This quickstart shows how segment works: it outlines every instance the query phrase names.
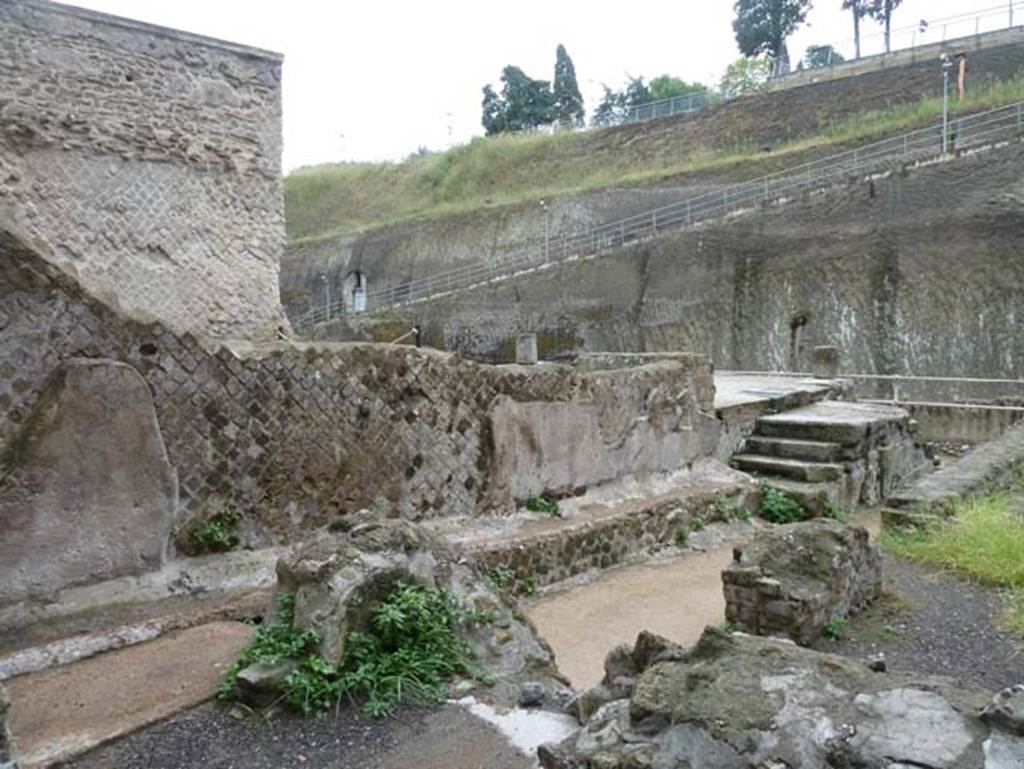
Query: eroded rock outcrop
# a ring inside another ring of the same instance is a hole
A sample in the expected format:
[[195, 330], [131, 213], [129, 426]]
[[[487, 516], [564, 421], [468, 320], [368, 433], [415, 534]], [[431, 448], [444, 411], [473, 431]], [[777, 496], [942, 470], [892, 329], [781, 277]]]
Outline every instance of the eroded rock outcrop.
[[[326, 529], [277, 563], [279, 590], [294, 594], [294, 627], [298, 630], [315, 629], [322, 639], [318, 652], [332, 665], [342, 662], [349, 633], [366, 631], [373, 611], [400, 581], [445, 590], [463, 610], [485, 620], [465, 623], [457, 629], [467, 640], [485, 679], [493, 682], [485, 698], [508, 706], [518, 703], [526, 683], [534, 694], [541, 688], [540, 704], [557, 705], [569, 698], [565, 679], [556, 671], [553, 652], [511, 601], [482, 575], [456, 557], [422, 526], [364, 511], [347, 518], [342, 526]], [[266, 690], [269, 671], [242, 671], [240, 681], [252, 675], [260, 679], [260, 688]]]
[[693, 649], [680, 649], [666, 641], [637, 675], [631, 694], [600, 706], [581, 730], [558, 745], [541, 747], [539, 754], [544, 769], [790, 769], [914, 767], [933, 769], [1020, 769], [1024, 764], [1024, 737], [979, 717], [991, 694], [981, 689], [965, 687], [950, 679], [904, 673], [874, 673], [864, 662], [805, 649], [787, 640], [756, 637], [708, 628]]
[[801, 644], [810, 644], [821, 636], [829, 622], [844, 619], [874, 601], [881, 593], [881, 556], [864, 528], [830, 520], [818, 519], [759, 531], [751, 545], [737, 553], [738, 559], [721, 573], [726, 602], [726, 619], [743, 631], [756, 634], [786, 636]]

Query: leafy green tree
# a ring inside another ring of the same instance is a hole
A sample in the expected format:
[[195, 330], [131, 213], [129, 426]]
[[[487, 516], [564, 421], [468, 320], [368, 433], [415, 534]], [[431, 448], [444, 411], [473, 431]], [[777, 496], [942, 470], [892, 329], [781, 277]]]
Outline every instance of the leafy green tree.
[[496, 94], [490, 84], [484, 88], [484, 98], [482, 104], [482, 123], [489, 136], [498, 133], [528, 129], [552, 123], [554, 98], [548, 81], [531, 79], [519, 68], [511, 65], [505, 67], [502, 73], [502, 90], [500, 94]]
[[720, 82], [720, 90], [723, 97], [731, 98], [763, 90], [772, 72], [773, 64], [765, 55], [758, 57], [742, 57], [729, 65]]
[[885, 32], [884, 36], [886, 52], [891, 52], [891, 22], [893, 11], [901, 5], [902, 0], [869, 0], [867, 14], [877, 21], [883, 24]]
[[804, 57], [803, 64], [808, 69], [821, 68], [841, 63], [845, 61], [845, 57], [831, 45], [813, 45], [808, 47]]
[[811, 0], [736, 0], [734, 6], [735, 18], [733, 22], [734, 33], [741, 53], [749, 58], [767, 54], [775, 65], [775, 73], [780, 74], [788, 71], [789, 61], [786, 39], [804, 22], [811, 5]]
[[486, 85], [483, 89], [484, 97], [482, 103], [482, 124], [488, 136], [499, 134], [506, 130], [505, 107], [500, 98], [491, 85]]
[[707, 85], [696, 82], [691, 83], [667, 74], [663, 74], [652, 79], [648, 86], [651, 99], [656, 101], [686, 94], [704, 93], [708, 91]]
[[853, 17], [854, 32], [855, 52], [855, 58], [859, 59], [861, 56], [860, 25], [861, 19], [869, 13], [869, 3], [873, 0], [843, 0], [842, 7], [845, 10], [850, 10]]
[[592, 116], [592, 123], [597, 126], [606, 126], [613, 125], [620, 122], [622, 110], [622, 94], [611, 89], [607, 85], [601, 84], [604, 91], [602, 99], [599, 103]]
[[553, 87], [553, 116], [555, 121], [562, 125], [578, 127], [583, 125], [585, 115], [583, 99], [578, 86], [574, 65], [564, 46], [559, 44], [556, 50], [556, 60]]

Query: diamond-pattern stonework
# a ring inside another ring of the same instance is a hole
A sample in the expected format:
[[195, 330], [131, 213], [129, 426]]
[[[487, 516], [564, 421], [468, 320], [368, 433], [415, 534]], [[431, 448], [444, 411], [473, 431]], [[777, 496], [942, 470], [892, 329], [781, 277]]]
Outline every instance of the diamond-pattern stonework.
[[[179, 535], [190, 523], [225, 506], [244, 514], [246, 541], [252, 545], [294, 540], [302, 532], [369, 505], [412, 520], [507, 513], [515, 506], [506, 489], [493, 483], [495, 459], [491, 417], [495, 400], [578, 404], [592, 410], [604, 445], [611, 451], [629, 450], [638, 424], [666, 435], [700, 435], [714, 393], [708, 364], [701, 357], [625, 370], [584, 372], [567, 366], [495, 367], [466, 362], [454, 355], [400, 346], [358, 344], [209, 346], [189, 334], [179, 335], [160, 323], [135, 320], [97, 299], [11, 232], [0, 227], [0, 317], [5, 323], [0, 341], [0, 444], [4, 464], [11, 465], [31, 422], [43, 384], [71, 357], [106, 358], [126, 362], [140, 372], [151, 390], [168, 457], [177, 474], [180, 497], [174, 525]], [[635, 471], [664, 469], [665, 456], [655, 453], [630, 459]]]
[[219, 337], [271, 335], [282, 316], [278, 294], [278, 267], [284, 239], [280, 165], [280, 59], [275, 55], [42, 3], [0, 3], [0, 209], [10, 210], [21, 229], [48, 248], [43, 256], [76, 275], [83, 285], [138, 315], [159, 319], [176, 330]]

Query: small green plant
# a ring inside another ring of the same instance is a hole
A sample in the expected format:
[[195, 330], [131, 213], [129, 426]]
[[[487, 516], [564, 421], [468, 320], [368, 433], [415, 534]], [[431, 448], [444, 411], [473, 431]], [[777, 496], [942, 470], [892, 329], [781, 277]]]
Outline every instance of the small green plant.
[[725, 621], [716, 626], [721, 630], [725, 632], [730, 634], [739, 632], [739, 627], [733, 622], [729, 621]]
[[555, 516], [559, 516], [559, 510], [557, 502], [551, 500], [543, 495], [529, 497], [526, 502], [526, 509], [532, 512], [543, 512]]
[[195, 551], [200, 554], [229, 551], [239, 544], [239, 538], [235, 530], [242, 516], [226, 508], [222, 508], [208, 520], [195, 526], [189, 533], [189, 541]]
[[827, 621], [824, 627], [824, 636], [830, 640], [837, 642], [842, 639], [847, 624], [844, 618], [836, 616]]
[[690, 533], [688, 529], [682, 528], [677, 533], [675, 539], [676, 546], [682, 549], [687, 549], [690, 544]]
[[824, 507], [824, 512], [823, 510], [824, 517], [841, 522], [845, 521], [845, 514], [840, 508], [829, 501]]
[[282, 592], [277, 595], [276, 621], [259, 626], [253, 641], [227, 669], [225, 676], [218, 688], [218, 697], [222, 699], [231, 699], [234, 695], [237, 676], [242, 669], [257, 663], [275, 664], [284, 660], [305, 657], [321, 640], [318, 633], [312, 630], [298, 631], [293, 629], [294, 609], [294, 594]]
[[759, 511], [759, 515], [767, 521], [779, 524], [786, 524], [804, 520], [808, 517], [801, 505], [780, 490], [767, 484], [761, 484], [761, 503]]
[[521, 580], [519, 592], [525, 597], [529, 598], [535, 596], [537, 592], [537, 585], [536, 578], [532, 575], [528, 575]]
[[692, 529], [696, 534], [704, 530], [706, 526], [705, 520], [701, 517], [695, 517], [693, 524]]
[[342, 696], [363, 699], [363, 712], [372, 717], [388, 716], [401, 700], [422, 704], [443, 700], [444, 681], [458, 672], [480, 677], [467, 641], [457, 633], [460, 622], [479, 620], [462, 611], [447, 593], [400, 582], [373, 612], [367, 632], [352, 632], [347, 636], [344, 658], [336, 668], [315, 651], [321, 639], [314, 630], [296, 631], [292, 626], [294, 618], [294, 596], [282, 593], [279, 597], [277, 621], [259, 629], [253, 642], [229, 668], [217, 694], [221, 699], [231, 699], [236, 693], [235, 683], [240, 670], [256, 662], [275, 663], [289, 659], [297, 661], [297, 667], [285, 679], [284, 701], [291, 707], [305, 715], [319, 715], [339, 706]]
[[500, 590], [504, 589], [510, 585], [514, 580], [516, 575], [514, 571], [506, 567], [499, 566], [491, 570], [488, 575], [488, 579], [494, 587]]

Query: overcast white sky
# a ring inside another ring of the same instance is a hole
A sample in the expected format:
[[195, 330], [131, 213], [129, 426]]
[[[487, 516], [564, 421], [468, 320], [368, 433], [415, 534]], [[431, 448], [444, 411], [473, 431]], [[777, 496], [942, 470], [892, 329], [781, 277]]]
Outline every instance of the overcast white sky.
[[[733, 0], [631, 0], [621, 3], [574, 0], [515, 0], [498, 3], [463, 0], [437, 0], [433, 2], [289, 0], [66, 0], [75, 5], [278, 51], [284, 53], [284, 104], [285, 170], [321, 162], [398, 159], [423, 146], [435, 149], [479, 135], [481, 88], [487, 82], [497, 83], [503, 66], [514, 63], [535, 78], [552, 79], [556, 45], [564, 44], [573, 60], [589, 114], [596, 104], [603, 82], [618, 88], [629, 74], [650, 77], [665, 73], [713, 84], [738, 53], [731, 30]], [[906, 30], [895, 38], [894, 48], [911, 44], [911, 31], [921, 19], [940, 19], [987, 11], [982, 30], [1006, 26], [1009, 0], [905, 0], [894, 16], [893, 27]], [[815, 0], [808, 24], [789, 41], [794, 63], [809, 44], [845, 44], [853, 37], [850, 14], [840, 10], [842, 0]], [[865, 53], [880, 49], [880, 27], [869, 20], [864, 23]], [[948, 37], [974, 33], [974, 19], [964, 19], [947, 27]], [[941, 40], [942, 24], [932, 24], [924, 40]], [[1024, 2], [1017, 2], [1015, 23], [1024, 23]]]

